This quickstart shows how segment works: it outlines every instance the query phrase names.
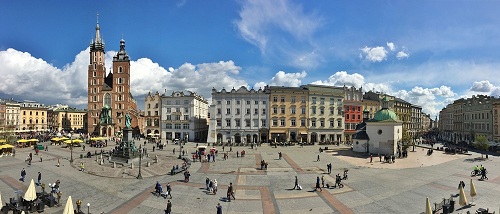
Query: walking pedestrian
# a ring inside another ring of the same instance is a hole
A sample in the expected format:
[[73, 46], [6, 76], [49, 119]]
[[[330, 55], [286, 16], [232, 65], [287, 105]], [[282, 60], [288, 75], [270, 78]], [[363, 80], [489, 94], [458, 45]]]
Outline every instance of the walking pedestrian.
[[324, 183], [325, 185], [325, 182], [324, 175], [322, 175], [321, 180], [322, 185], [321, 185], [323, 189], [325, 187]]
[[43, 162], [43, 154], [40, 154], [40, 162]]
[[206, 190], [209, 190], [209, 186], [210, 180], [207, 176], [205, 181], [206, 183]]
[[42, 177], [41, 172], [38, 172], [38, 180], [37, 185], [41, 185], [41, 181]]
[[293, 188], [293, 189], [298, 188], [299, 189], [298, 181], [298, 177], [296, 175], [295, 178], [295, 184]]
[[317, 176], [315, 189], [316, 191], [319, 187], [320, 191], [322, 191], [320, 184], [320, 180], [319, 176]]
[[60, 167], [60, 158], [58, 158], [57, 161], [57, 167]]
[[373, 157], [370, 153], [370, 163], [374, 162], [373, 161]]
[[170, 200], [169, 201], [168, 199], [167, 204], [165, 211], [165, 214], [171, 214], [171, 212], [172, 204]]
[[217, 181], [218, 180], [214, 179], [213, 186], [213, 190], [214, 196], [217, 192], [217, 187], [218, 189], [217, 185], [218, 187]]
[[217, 214], [222, 214], [222, 207], [219, 202], [216, 207], [217, 211]]
[[318, 153], [317, 158], [317, 162], [321, 161], [320, 160], [320, 155]]
[[170, 199], [172, 199], [172, 195], [171, 191], [172, 193], [172, 189], [169, 182], [168, 184], [167, 182], [166, 188], [166, 192], [167, 190], [166, 194], [165, 198], [166, 197], [170, 196]]
[[25, 169], [23, 167], [21, 171], [21, 177], [20, 179], [23, 183], [25, 181], [26, 173]]
[[233, 187], [231, 182], [230, 185], [228, 187], [227, 194], [227, 198], [229, 202], [231, 201], [231, 197], [233, 197], [234, 201], [235, 199]]

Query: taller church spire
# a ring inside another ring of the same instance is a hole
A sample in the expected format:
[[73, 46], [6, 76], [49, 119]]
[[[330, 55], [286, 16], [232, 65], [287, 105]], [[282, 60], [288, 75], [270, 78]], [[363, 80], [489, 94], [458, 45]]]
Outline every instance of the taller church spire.
[[99, 14], [97, 14], [97, 18], [95, 38], [91, 41], [90, 45], [91, 51], [97, 51], [95, 50], [104, 51], [105, 45], [103, 40], [101, 37], [100, 32], [100, 28], [99, 24], [98, 19]]

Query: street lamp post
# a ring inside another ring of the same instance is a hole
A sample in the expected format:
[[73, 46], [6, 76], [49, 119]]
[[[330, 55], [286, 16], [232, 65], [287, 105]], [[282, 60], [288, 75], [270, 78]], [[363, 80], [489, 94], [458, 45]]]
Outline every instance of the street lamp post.
[[87, 214], [90, 214], [89, 209], [90, 211], [90, 203], [87, 203], [87, 208], [88, 208], [87, 210]]
[[70, 140], [70, 151], [71, 157], [70, 158], [70, 162], [73, 163], [73, 154], [72, 150], [73, 152], [73, 147], [72, 138], [71, 134], [69, 134]]
[[141, 172], [141, 167], [142, 163], [141, 165], [142, 161], [141, 163], [142, 157], [142, 151], [142, 150], [138, 152], [140, 152], [139, 167], [139, 172], [137, 178], [138, 179], [143, 179]]

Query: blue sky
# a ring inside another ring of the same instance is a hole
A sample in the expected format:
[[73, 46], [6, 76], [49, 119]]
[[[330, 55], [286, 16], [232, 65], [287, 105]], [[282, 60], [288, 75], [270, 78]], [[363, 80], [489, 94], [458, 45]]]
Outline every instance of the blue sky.
[[106, 44], [107, 57], [106, 66], [111, 67], [111, 58], [119, 48], [119, 39], [125, 39], [127, 51], [132, 60], [132, 92], [142, 108], [145, 95], [150, 91], [192, 90], [210, 99], [210, 89], [235, 88], [242, 86], [257, 88], [269, 85], [297, 86], [310, 83], [341, 86], [352, 85], [368, 90], [386, 92], [423, 107], [424, 112], [435, 116], [446, 104], [463, 97], [469, 97], [475, 94], [500, 95], [499, 71], [500, 65], [500, 18], [497, 14], [500, 1], [326, 1], [266, 0], [206, 1], [10, 1], [0, 0], [0, 77], [0, 97], [35, 100], [48, 105], [60, 103], [82, 108], [86, 108], [86, 75], [89, 59], [88, 46], [95, 34], [96, 16], [98, 12], [102, 36]]

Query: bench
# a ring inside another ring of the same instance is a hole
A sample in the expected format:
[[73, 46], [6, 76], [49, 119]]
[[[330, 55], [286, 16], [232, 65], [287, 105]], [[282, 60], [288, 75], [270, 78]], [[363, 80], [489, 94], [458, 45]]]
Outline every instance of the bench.
[[186, 164], [186, 166], [181, 167], [178, 169], [171, 169], [170, 171], [170, 175], [175, 175], [181, 172], [183, 172], [187, 170], [191, 165], [191, 160], [189, 158], [183, 157], [182, 159]]

